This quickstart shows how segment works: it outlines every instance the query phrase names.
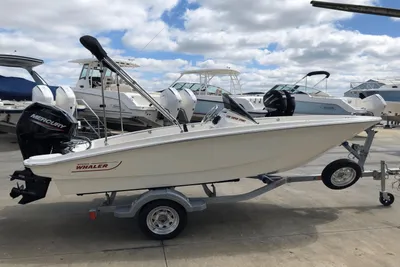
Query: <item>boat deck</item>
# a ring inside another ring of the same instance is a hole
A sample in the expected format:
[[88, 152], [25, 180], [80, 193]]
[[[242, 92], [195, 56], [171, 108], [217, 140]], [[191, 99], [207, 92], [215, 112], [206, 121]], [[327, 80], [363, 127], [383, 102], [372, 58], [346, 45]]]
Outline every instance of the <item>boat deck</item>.
[[[48, 198], [25, 206], [17, 205], [17, 200], [9, 199], [9, 190], [15, 183], [8, 181], [8, 175], [22, 167], [21, 157], [13, 135], [0, 135], [0, 266], [29, 266], [35, 264], [42, 266], [147, 266], [189, 267], [196, 266], [258, 266], [282, 266], [289, 267], [314, 266], [355, 267], [364, 265], [369, 267], [398, 266], [400, 255], [400, 202], [396, 201], [391, 207], [385, 208], [378, 201], [379, 182], [367, 178], [358, 182], [355, 186], [343, 191], [332, 191], [319, 182], [289, 184], [255, 199], [240, 203], [210, 205], [204, 212], [189, 213], [188, 226], [178, 238], [163, 242], [145, 239], [132, 219], [119, 219], [110, 214], [103, 215], [96, 221], [89, 221], [87, 211], [102, 200], [102, 195], [59, 197], [51, 187]], [[391, 168], [400, 166], [400, 129], [379, 129], [366, 164], [366, 168], [379, 169], [380, 160], [385, 160]], [[343, 148], [336, 148], [306, 166], [289, 172], [292, 174], [317, 174], [330, 161], [348, 155]], [[248, 180], [237, 183], [216, 186], [220, 194], [237, 194], [259, 186], [259, 181]], [[202, 194], [201, 187], [181, 188], [188, 196]], [[387, 189], [400, 199], [400, 191], [390, 188], [390, 181]], [[130, 196], [126, 193], [116, 200], [125, 201]], [[359, 136], [360, 144], [364, 141], [363, 136]]]

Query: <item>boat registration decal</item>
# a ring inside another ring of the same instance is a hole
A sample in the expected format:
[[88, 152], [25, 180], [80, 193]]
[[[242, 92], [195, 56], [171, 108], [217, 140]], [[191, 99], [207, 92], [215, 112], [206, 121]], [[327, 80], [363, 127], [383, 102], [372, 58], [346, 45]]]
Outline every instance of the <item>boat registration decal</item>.
[[226, 117], [231, 119], [243, 122], [246, 122], [246, 120], [233, 116], [229, 115], [226, 115]]
[[74, 170], [72, 170], [72, 173], [80, 172], [84, 172], [103, 171], [107, 171], [115, 169], [119, 166], [121, 165], [122, 161], [117, 161], [113, 162], [105, 162], [85, 163], [79, 163], [76, 165]]

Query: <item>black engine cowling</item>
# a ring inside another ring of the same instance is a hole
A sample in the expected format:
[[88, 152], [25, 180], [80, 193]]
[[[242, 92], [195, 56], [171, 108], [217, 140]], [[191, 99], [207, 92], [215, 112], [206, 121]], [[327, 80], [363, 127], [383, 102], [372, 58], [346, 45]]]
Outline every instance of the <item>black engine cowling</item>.
[[35, 102], [27, 107], [23, 112], [16, 126], [16, 133], [19, 145], [23, 158], [26, 159], [32, 156], [54, 153], [62, 153], [67, 146], [65, 143], [70, 141], [76, 132], [78, 124], [76, 119], [62, 109], [56, 106], [52, 106], [37, 102]]
[[288, 91], [284, 90], [270, 90], [263, 96], [263, 100], [265, 108], [265, 109], [269, 111], [268, 117], [269, 116], [292, 116], [294, 113], [296, 104], [295, 103], [295, 98]]

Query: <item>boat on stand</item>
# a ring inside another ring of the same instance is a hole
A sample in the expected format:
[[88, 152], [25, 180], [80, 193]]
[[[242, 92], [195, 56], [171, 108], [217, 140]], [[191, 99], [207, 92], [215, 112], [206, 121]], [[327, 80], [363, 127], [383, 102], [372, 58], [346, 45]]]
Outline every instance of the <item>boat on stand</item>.
[[[35, 102], [39, 102], [57, 106], [73, 116], [77, 116], [79, 111], [84, 111], [86, 107], [77, 104], [76, 98], [71, 88], [67, 86], [50, 86], [35, 69], [44, 63], [43, 59], [11, 54], [0, 54], [0, 66], [3, 70], [11, 70], [10, 73], [14, 73], [22, 70], [28, 77], [24, 78], [25, 75], [11, 75], [13, 76], [0, 75], [0, 132], [15, 134], [17, 124], [25, 108]], [[84, 128], [86, 124], [79, 120], [79, 131], [83, 124]], [[93, 133], [94, 129], [88, 131]]]
[[[166, 126], [172, 124], [154, 106], [154, 105], [141, 95], [114, 72], [106, 68], [101, 72], [100, 62], [95, 58], [71, 60], [70, 62], [82, 65], [81, 72], [79, 77], [73, 90], [77, 98], [90, 108], [90, 112], [83, 113], [82, 116], [89, 120], [103, 117], [107, 117], [107, 127], [116, 130], [129, 131], [133, 131], [150, 128]], [[189, 90], [183, 90], [179, 92], [173, 88], [169, 88], [161, 92], [151, 92], [150, 94], [153, 98], [170, 112], [174, 118], [184, 122], [190, 121], [194, 111], [197, 101], [196, 96]], [[140, 67], [134, 61], [123, 59], [116, 59], [115, 61], [118, 66], [127, 69], [132, 69]]]
[[[230, 68], [223, 68], [217, 69], [207, 68], [203, 69], [199, 69], [183, 71], [177, 79], [169, 86], [179, 91], [186, 90], [191, 90], [197, 98], [197, 102], [191, 122], [198, 122], [216, 105], [220, 111], [224, 106], [222, 94], [227, 94], [244, 108], [250, 114], [256, 118], [270, 116], [272, 112], [276, 116], [284, 116], [291, 115], [295, 109], [295, 102], [293, 96], [285, 90], [277, 92], [273, 91], [261, 94], [248, 94], [242, 90], [242, 85], [239, 78], [240, 72]], [[222, 80], [228, 80], [230, 86], [223, 88], [212, 83], [215, 78]], [[196, 79], [191, 77], [197, 76]]]
[[[314, 71], [306, 74], [298, 81], [293, 84], [277, 84], [270, 89], [270, 91], [280, 91], [284, 90], [289, 92], [296, 99], [296, 109], [293, 115], [304, 115], [308, 114], [313, 115], [346, 115], [351, 114], [381, 116], [386, 108], [387, 103], [383, 97], [378, 93], [372, 93], [364, 98], [345, 97], [335, 96], [328, 93], [327, 83], [330, 73], [326, 71]], [[308, 86], [307, 79], [310, 77], [320, 75], [324, 76], [321, 80], [312, 86]], [[317, 85], [323, 82], [325, 80], [325, 89], [324, 91], [317, 89]], [[306, 85], [300, 85], [299, 83], [304, 80]]]

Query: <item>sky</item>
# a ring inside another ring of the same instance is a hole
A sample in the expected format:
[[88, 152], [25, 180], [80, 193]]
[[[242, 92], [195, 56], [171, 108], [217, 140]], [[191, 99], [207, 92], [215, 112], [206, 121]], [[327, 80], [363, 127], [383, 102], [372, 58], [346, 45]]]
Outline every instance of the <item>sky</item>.
[[[400, 66], [400, 20], [386, 17], [337, 11], [312, 7], [309, 0], [195, 0], [72, 0], [66, 1], [44, 0], [1, 0], [0, 19], [0, 54], [15, 54], [43, 59], [45, 63], [35, 69], [52, 85], [75, 85], [82, 66], [68, 61], [93, 56], [78, 42], [82, 35], [91, 35], [97, 38], [111, 58], [126, 58], [134, 60], [140, 67], [128, 72], [145, 90], [152, 91], [166, 88], [178, 77], [181, 71], [199, 68], [229, 68], [239, 70], [243, 91], [266, 90], [279, 83], [295, 83], [309, 72], [319, 70], [328, 71], [331, 75], [328, 80], [327, 91], [334, 95], [341, 95], [350, 88], [351, 83], [365, 81], [372, 78], [398, 77]], [[335, 2], [400, 8], [400, 1], [390, 0], [328, 0]], [[307, 79], [307, 85], [313, 85], [325, 76], [317, 76]], [[0, 75], [10, 75], [11, 71], [0, 68]], [[225, 86], [221, 79], [215, 78], [212, 83]], [[325, 91], [325, 81], [316, 87]], [[197, 75], [185, 79], [197, 81]]]

